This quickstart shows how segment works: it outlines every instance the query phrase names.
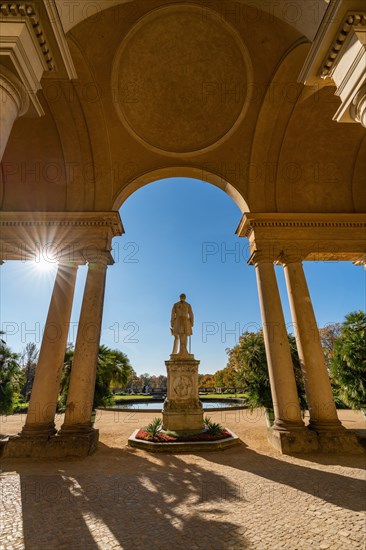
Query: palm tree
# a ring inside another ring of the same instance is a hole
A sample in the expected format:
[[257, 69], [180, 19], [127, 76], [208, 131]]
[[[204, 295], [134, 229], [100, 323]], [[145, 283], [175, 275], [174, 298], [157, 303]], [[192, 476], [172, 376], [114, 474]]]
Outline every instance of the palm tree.
[[[95, 391], [93, 408], [100, 406], [106, 406], [114, 403], [111, 391], [111, 384], [117, 384], [123, 386], [126, 384], [132, 371], [132, 367], [126, 354], [119, 350], [113, 350], [102, 344], [99, 349], [97, 364]], [[66, 351], [60, 389], [59, 410], [64, 410], [66, 405], [67, 395], [72, 367], [74, 352], [74, 348], [69, 345]]]
[[19, 358], [18, 354], [12, 352], [10, 349], [2, 339], [0, 339], [0, 414], [10, 414], [13, 412], [16, 401], [20, 393], [21, 386], [24, 380], [24, 376], [21, 368], [19, 364]]
[[366, 415], [366, 314], [362, 311], [357, 311], [347, 314], [341, 330], [340, 335], [336, 340], [334, 346], [334, 352], [331, 362], [331, 372], [332, 380], [336, 385], [339, 395], [346, 405], [354, 409], [363, 410]]
[[60, 395], [57, 407], [59, 411], [64, 411], [66, 406], [67, 396], [70, 380], [70, 378], [74, 353], [74, 347], [70, 342], [67, 346], [65, 354], [60, 386]]
[[[267, 361], [263, 334], [262, 330], [255, 333], [246, 332], [240, 337], [239, 344], [239, 359], [238, 363], [240, 367], [237, 375], [238, 381], [245, 389], [246, 400], [251, 408], [264, 407], [268, 413], [269, 417], [273, 417], [273, 406]], [[307, 406], [303, 378], [301, 370], [300, 360], [298, 355], [295, 337], [288, 333], [288, 338], [294, 370], [300, 405], [301, 409], [305, 410]]]
[[251, 408], [262, 407], [268, 410], [272, 410], [273, 408], [265, 348], [263, 335], [260, 331], [256, 333], [245, 333], [240, 337], [239, 344], [239, 359], [241, 367], [238, 373], [238, 381], [245, 389], [246, 400]]

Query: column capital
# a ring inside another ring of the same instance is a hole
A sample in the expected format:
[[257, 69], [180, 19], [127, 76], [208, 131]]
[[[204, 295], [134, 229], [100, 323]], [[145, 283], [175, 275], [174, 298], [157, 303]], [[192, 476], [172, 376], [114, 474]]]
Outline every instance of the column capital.
[[76, 268], [76, 269], [82, 265], [83, 265], [87, 264], [85, 260], [81, 258], [73, 259], [61, 258], [58, 263], [59, 268], [64, 269], [72, 268]]
[[355, 96], [350, 109], [351, 115], [354, 120], [362, 124], [362, 126], [366, 127], [366, 86], [365, 84]]
[[302, 265], [302, 260], [299, 256], [295, 254], [296, 255], [287, 254], [282, 251], [281, 251], [275, 262], [276, 265], [282, 265], [284, 268], [286, 265], [293, 264], [298, 264]]
[[267, 250], [267, 252], [263, 250], [254, 250], [249, 258], [247, 262], [247, 264], [255, 267], [259, 264], [270, 263], [268, 264], [273, 264], [274, 260], [268, 252]]
[[16, 106], [18, 113], [18, 117], [24, 115], [28, 111], [30, 102], [29, 103], [29, 98], [25, 88], [21, 81], [17, 78], [15, 74], [4, 66], [3, 64], [0, 64], [0, 89], [8, 95], [12, 99]]
[[44, 0], [40, 1], [32, 0], [25, 2], [0, 1], [0, 34], [2, 38], [0, 42], [0, 53], [6, 60], [6, 64], [17, 76], [27, 91], [29, 98], [29, 114], [41, 116], [45, 114], [36, 93], [41, 89], [41, 80], [45, 74], [64, 79], [76, 79], [77, 76], [69, 48], [56, 5], [54, 0]]
[[106, 250], [94, 250], [90, 252], [86, 252], [84, 257], [89, 266], [93, 265], [94, 266], [104, 266], [106, 267], [115, 263], [110, 251]]

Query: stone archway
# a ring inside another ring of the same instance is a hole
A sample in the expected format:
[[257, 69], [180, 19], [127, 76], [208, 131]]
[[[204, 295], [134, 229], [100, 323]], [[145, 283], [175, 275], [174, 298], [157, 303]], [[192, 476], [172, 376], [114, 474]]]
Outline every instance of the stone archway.
[[185, 177], [200, 180], [211, 184], [219, 188], [229, 195], [237, 205], [242, 213], [249, 212], [249, 207], [245, 199], [239, 191], [221, 175], [210, 172], [204, 168], [179, 166], [177, 167], [161, 168], [144, 174], [129, 182], [118, 194], [114, 199], [113, 210], [117, 211], [123, 204], [135, 191], [152, 182], [174, 177]]
[[[91, 1], [80, 4], [73, 20], [63, 28], [54, 0], [38, 4], [30, 0], [28, 7], [4, 1], [0, 18], [12, 38], [5, 47], [6, 65], [0, 83], [6, 99], [1, 149], [4, 153], [0, 180], [2, 261], [33, 256], [35, 242], [57, 241], [60, 252], [60, 265], [47, 323], [68, 322], [78, 264], [89, 263], [78, 337], [75, 377], [63, 434], [88, 451], [94, 443], [89, 421], [104, 295], [105, 277], [113, 238], [124, 233], [117, 209], [132, 192], [159, 176], [190, 175], [218, 186], [233, 198], [244, 214], [237, 235], [249, 239], [260, 295], [263, 323], [278, 328], [274, 338], [267, 334], [267, 354], [277, 411], [273, 440], [280, 449], [312, 447], [314, 440], [341, 441], [343, 437], [332, 401], [319, 416], [319, 403], [330, 402], [330, 393], [318, 340], [310, 344], [305, 333], [317, 328], [301, 265], [306, 259], [346, 259], [361, 264], [365, 262], [365, 198], [362, 174], [365, 133], [362, 124], [362, 74], [352, 89], [355, 94], [340, 99], [356, 116], [334, 127], [334, 87], [327, 75], [333, 75], [337, 86], [341, 71], [355, 80], [356, 56], [346, 55], [350, 41], [359, 46], [364, 35], [364, 6], [359, 0], [333, 0], [323, 21], [324, 5], [322, 1], [316, 18], [308, 1], [280, 2], [280, 13], [273, 13], [274, 3], [257, 0], [200, 3], [163, 0], [102, 2], [100, 16], [89, 12]], [[62, 449], [64, 438], [54, 438], [53, 416], [65, 336], [54, 343], [44, 341], [33, 411], [28, 417], [19, 448], [35, 437], [40, 444], [49, 438]], [[299, 414], [284, 333], [283, 313], [274, 272], [274, 261], [284, 265], [295, 323], [303, 327], [298, 342], [309, 381], [308, 387], [314, 431], [305, 430]], [[116, 17], [115, 6], [125, 15], [139, 7], [138, 18]], [[88, 343], [84, 328], [94, 321], [94, 340]], [[338, 73], [334, 64], [336, 56], [343, 69]], [[298, 6], [305, 15], [295, 22]], [[287, 85], [297, 93], [287, 98]], [[338, 37], [346, 38], [338, 49]], [[335, 168], [330, 179], [328, 166]]]

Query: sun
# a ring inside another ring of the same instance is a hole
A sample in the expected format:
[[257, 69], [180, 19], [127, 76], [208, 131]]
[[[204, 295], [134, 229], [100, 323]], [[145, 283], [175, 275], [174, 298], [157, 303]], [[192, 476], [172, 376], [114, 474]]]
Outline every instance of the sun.
[[38, 260], [33, 262], [35, 268], [38, 272], [45, 273], [49, 273], [54, 271], [57, 267], [57, 262], [53, 261], [50, 261], [43, 258], [41, 258]]

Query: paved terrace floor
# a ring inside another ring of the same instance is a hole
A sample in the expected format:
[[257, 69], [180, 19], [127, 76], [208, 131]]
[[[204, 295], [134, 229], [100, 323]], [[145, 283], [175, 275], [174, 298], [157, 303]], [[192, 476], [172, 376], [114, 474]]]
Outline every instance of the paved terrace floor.
[[[157, 413], [111, 412], [100, 413], [96, 425], [100, 430], [100, 445], [95, 455], [83, 460], [54, 461], [4, 460], [0, 463], [2, 484], [0, 526], [0, 550], [23, 549], [29, 550], [164, 549], [272, 549], [306, 550], [313, 549], [365, 549], [365, 491], [364, 476], [365, 456], [305, 455], [297, 458], [282, 456], [268, 445], [263, 414], [258, 410], [251, 415], [248, 411], [227, 411], [211, 413], [211, 417], [234, 430], [244, 442], [239, 447], [219, 452], [171, 455], [153, 455], [126, 446], [127, 438], [135, 428], [146, 425]], [[339, 410], [340, 418], [347, 428], [365, 429], [363, 414]], [[24, 416], [1, 417], [0, 433], [18, 433]]]

